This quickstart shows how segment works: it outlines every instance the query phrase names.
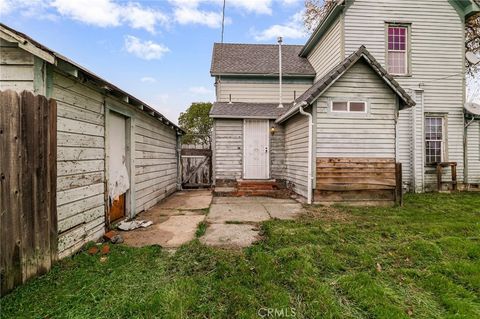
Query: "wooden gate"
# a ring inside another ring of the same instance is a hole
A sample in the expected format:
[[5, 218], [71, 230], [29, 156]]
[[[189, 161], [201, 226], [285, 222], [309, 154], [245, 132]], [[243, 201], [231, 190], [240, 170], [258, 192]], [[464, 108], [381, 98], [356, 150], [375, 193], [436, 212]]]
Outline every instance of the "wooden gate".
[[25, 91], [20, 94], [8, 90], [0, 93], [0, 248], [1, 252], [0, 261], [0, 281], [2, 295], [34, 276], [46, 273], [57, 258], [57, 222], [56, 199], [56, 104], [54, 100], [48, 100], [42, 96], [36, 96], [29, 92]]
[[209, 149], [181, 149], [182, 175], [182, 188], [195, 188], [210, 187], [211, 183], [212, 175], [212, 151]]

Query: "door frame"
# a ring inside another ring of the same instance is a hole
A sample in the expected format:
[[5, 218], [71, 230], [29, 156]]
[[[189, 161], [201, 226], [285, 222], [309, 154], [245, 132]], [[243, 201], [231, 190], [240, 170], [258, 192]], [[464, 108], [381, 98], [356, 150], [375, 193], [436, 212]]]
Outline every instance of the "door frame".
[[125, 117], [125, 129], [126, 161], [130, 164], [126, 166], [129, 176], [129, 182], [130, 186], [125, 195], [125, 218], [133, 218], [135, 215], [135, 189], [134, 184], [135, 164], [134, 158], [135, 150], [134, 136], [135, 132], [134, 127], [134, 117], [131, 111], [119, 105], [106, 104], [105, 109], [105, 193], [106, 213], [105, 218], [107, 226], [108, 226], [110, 222], [108, 217], [109, 213], [108, 185], [109, 167], [109, 160], [110, 156], [109, 152], [110, 140], [109, 136], [110, 120], [110, 114], [115, 113]]
[[265, 121], [267, 124], [267, 137], [268, 141], [267, 144], [268, 149], [266, 163], [267, 177], [265, 178], [249, 178], [247, 179], [262, 180], [266, 180], [271, 179], [270, 164], [270, 156], [271, 150], [270, 143], [271, 145], [270, 133], [268, 129], [269, 127], [270, 129], [270, 120], [268, 119], [243, 119], [243, 152], [242, 156], [243, 162], [242, 164], [243, 168], [242, 177], [247, 180], [246, 175], [246, 131], [245, 126], [246, 128], [246, 122], [251, 120], [256, 121]]

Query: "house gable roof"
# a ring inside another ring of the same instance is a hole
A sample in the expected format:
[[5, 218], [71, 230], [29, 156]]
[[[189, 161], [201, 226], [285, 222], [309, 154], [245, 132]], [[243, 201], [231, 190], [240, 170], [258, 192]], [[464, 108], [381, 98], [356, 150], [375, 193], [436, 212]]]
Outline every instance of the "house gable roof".
[[230, 103], [228, 102], [215, 102], [210, 112], [210, 117], [215, 118], [240, 118], [275, 119], [287, 110], [293, 105], [291, 104], [283, 104], [285, 108], [279, 108], [277, 103], [257, 103], [235, 102]]
[[368, 51], [365, 46], [361, 46], [357, 51], [353, 53], [342, 62], [335, 67], [321, 79], [316, 82], [306, 91], [294, 101], [294, 106], [288, 110], [277, 119], [276, 122], [280, 123], [297, 113], [300, 107], [308, 105], [312, 103], [332, 85], [347, 71], [358, 61], [361, 59], [365, 60], [369, 66], [373, 69], [396, 94], [399, 98], [400, 102], [400, 109], [414, 106], [416, 103], [404, 89], [399, 84], [376, 60]]
[[[335, 0], [335, 2], [330, 9], [325, 15], [319, 22], [317, 28], [313, 32], [310, 37], [305, 44], [300, 52], [300, 56], [305, 57], [309, 54], [331, 25], [333, 21], [337, 19], [344, 9], [346, 2], [345, 0]], [[448, 0], [451, 5], [458, 11], [462, 18], [467, 17], [473, 14], [480, 12], [480, 0]], [[349, 0], [350, 4], [355, 0]]]
[[[270, 44], [251, 44], [215, 43], [213, 49], [211, 67], [210, 72], [212, 76], [219, 75], [278, 75], [279, 71], [278, 58], [278, 45]], [[299, 53], [302, 48], [302, 45], [282, 45], [282, 68], [283, 76], [295, 76], [314, 77], [316, 72], [307, 59], [299, 56]]]
[[139, 109], [149, 115], [160, 121], [164, 124], [173, 128], [181, 135], [184, 131], [160, 113], [139, 99], [121, 89], [68, 58], [48, 48], [27, 35], [9, 27], [0, 22], [0, 37], [10, 42], [17, 42], [19, 47], [42, 59], [51, 64], [53, 64], [74, 76], [79, 78], [79, 70], [84, 78], [92, 81], [110, 93], [114, 96], [123, 98], [129, 104]]

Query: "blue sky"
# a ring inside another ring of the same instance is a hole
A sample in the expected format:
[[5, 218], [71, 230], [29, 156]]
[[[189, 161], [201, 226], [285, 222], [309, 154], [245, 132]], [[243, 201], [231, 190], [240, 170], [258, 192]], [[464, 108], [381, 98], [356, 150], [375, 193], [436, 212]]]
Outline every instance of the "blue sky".
[[[179, 114], [195, 101], [214, 101], [214, 83], [209, 73], [212, 45], [220, 41], [222, 0], [166, 0], [144, 1], [94, 0], [0, 0], [0, 16], [3, 23], [29, 35], [46, 46], [68, 57], [154, 107], [170, 119], [176, 122]], [[262, 43], [275, 43], [277, 36], [282, 35], [286, 44], [303, 44], [307, 39], [300, 19], [304, 0], [226, 0], [226, 11], [225, 42]]]

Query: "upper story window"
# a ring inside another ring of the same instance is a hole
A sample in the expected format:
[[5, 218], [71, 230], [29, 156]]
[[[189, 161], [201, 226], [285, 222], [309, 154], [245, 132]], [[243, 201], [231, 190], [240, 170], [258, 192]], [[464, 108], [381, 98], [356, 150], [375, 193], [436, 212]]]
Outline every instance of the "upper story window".
[[332, 109], [331, 107], [332, 112], [344, 112], [361, 113], [365, 113], [367, 109], [366, 102], [348, 101], [333, 101], [332, 104]]
[[407, 25], [403, 25], [389, 24], [388, 29], [387, 48], [388, 46], [387, 55], [387, 68], [389, 73], [395, 75], [407, 75], [409, 72], [408, 68], [409, 64], [408, 58], [409, 58], [408, 50], [409, 40], [408, 42], [409, 34], [409, 28]]

